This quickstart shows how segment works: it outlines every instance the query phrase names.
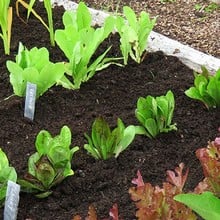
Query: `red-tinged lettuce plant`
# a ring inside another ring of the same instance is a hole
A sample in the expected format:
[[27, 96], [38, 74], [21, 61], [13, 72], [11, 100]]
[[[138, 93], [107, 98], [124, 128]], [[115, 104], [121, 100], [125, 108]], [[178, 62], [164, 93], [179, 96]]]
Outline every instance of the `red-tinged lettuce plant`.
[[[109, 218], [105, 218], [102, 220], [119, 220], [118, 208], [117, 204], [114, 204], [112, 208], [110, 209], [109, 214]], [[89, 207], [88, 216], [84, 219], [89, 220], [97, 220], [99, 219], [96, 213], [96, 211], [94, 207], [95, 206], [90, 205]], [[77, 216], [74, 216], [72, 220], [82, 220], [82, 219], [80, 215], [75, 215]]]
[[70, 148], [71, 142], [71, 131], [67, 126], [63, 126], [61, 130], [59, 135], [52, 137], [50, 133], [45, 130], [41, 130], [37, 136], [35, 144], [36, 146], [37, 152], [33, 154], [29, 157], [28, 164], [28, 172], [23, 179], [19, 179], [18, 182], [21, 186], [22, 191], [32, 193], [34, 193], [36, 197], [40, 198], [44, 198], [50, 195], [52, 192], [51, 188], [56, 185], [63, 181], [66, 177], [74, 174], [74, 172], [71, 168], [71, 162], [73, 154], [80, 148], [77, 147]]
[[199, 183], [195, 190], [196, 193], [200, 193], [205, 191], [209, 191], [214, 193], [216, 196], [220, 196], [220, 159], [219, 161], [220, 155], [220, 138], [218, 137], [213, 141], [208, 143], [208, 144], [207, 148], [201, 148], [196, 151], [196, 155], [198, 159], [199, 159], [203, 169], [203, 172], [205, 177], [203, 181]]
[[194, 190], [194, 193], [180, 194], [174, 197], [175, 200], [181, 202], [189, 207], [201, 216], [204, 220], [216, 220], [220, 219], [220, 198], [219, 200], [220, 194], [220, 163], [219, 159], [220, 153], [220, 138], [218, 137], [213, 141], [208, 143], [207, 148], [201, 148], [196, 151], [196, 156], [200, 161], [203, 168], [203, 172], [205, 177], [202, 182], [200, 182]]
[[131, 198], [135, 203], [137, 208], [136, 217], [140, 220], [157, 220], [161, 219], [184, 220], [192, 220], [197, 219], [195, 214], [188, 208], [182, 204], [178, 202], [173, 199], [174, 196], [183, 192], [183, 188], [188, 175], [188, 168], [183, 174], [184, 165], [182, 162], [175, 170], [175, 172], [168, 170], [167, 173], [167, 182], [164, 182], [162, 188], [158, 186], [153, 186], [149, 183], [144, 183], [143, 179], [139, 170], [137, 173], [137, 178], [133, 179], [132, 183], [136, 185], [135, 187], [130, 187], [129, 191]]

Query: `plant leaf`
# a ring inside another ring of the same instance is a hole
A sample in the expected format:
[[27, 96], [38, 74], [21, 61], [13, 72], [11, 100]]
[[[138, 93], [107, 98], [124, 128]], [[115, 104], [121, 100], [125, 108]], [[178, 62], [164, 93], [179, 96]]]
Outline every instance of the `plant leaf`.
[[186, 205], [192, 209], [197, 213], [203, 218], [206, 220], [219, 220], [220, 218], [220, 199], [219, 199], [216, 197], [210, 192], [205, 192], [199, 195], [197, 194], [190, 194], [192, 193], [186, 194], [180, 194], [175, 196], [174, 199], [175, 200], [182, 203]]

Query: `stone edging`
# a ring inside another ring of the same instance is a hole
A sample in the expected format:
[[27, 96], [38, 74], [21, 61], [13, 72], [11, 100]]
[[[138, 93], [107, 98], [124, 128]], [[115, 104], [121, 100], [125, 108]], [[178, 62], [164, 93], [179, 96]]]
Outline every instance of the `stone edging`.
[[[150, 52], [162, 51], [164, 54], [177, 57], [183, 63], [191, 69], [195, 71], [200, 72], [203, 65], [212, 73], [214, 74], [220, 67], [220, 59], [217, 58], [213, 56], [209, 55], [206, 54], [194, 49], [187, 45], [183, 45], [183, 44], [175, 40], [173, 40], [161, 34], [152, 31], [149, 38], [148, 42], [148, 46], [147, 50]], [[95, 24], [102, 25], [105, 19], [109, 14], [105, 12], [89, 8], [93, 18], [93, 24]], [[67, 0], [52, 0], [53, 4], [53, 5], [62, 6], [67, 10], [76, 10], [78, 6], [78, 4], [74, 2]]]

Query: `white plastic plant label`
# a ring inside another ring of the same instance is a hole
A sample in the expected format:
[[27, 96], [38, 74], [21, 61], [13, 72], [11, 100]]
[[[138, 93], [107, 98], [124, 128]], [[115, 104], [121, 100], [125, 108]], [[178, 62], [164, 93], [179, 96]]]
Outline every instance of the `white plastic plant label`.
[[4, 220], [16, 220], [17, 218], [17, 214], [19, 201], [20, 185], [17, 184], [9, 180], [7, 186], [6, 196], [4, 208]]
[[26, 93], [25, 104], [24, 117], [25, 117], [33, 121], [34, 117], [35, 108], [36, 96], [36, 92], [37, 88], [36, 84], [35, 84], [28, 82], [27, 81]]

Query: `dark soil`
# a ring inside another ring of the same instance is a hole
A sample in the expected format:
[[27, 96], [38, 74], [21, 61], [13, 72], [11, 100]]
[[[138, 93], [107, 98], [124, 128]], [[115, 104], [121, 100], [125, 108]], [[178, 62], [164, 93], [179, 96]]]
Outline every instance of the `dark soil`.
[[[32, 16], [27, 25], [14, 15], [12, 46], [11, 55], [7, 56], [3, 55], [2, 43], [0, 47], [1, 58], [0, 63], [0, 126], [0, 145], [9, 158], [11, 165], [15, 167], [20, 178], [27, 170], [27, 161], [29, 156], [35, 152], [35, 139], [40, 130], [45, 129], [56, 136], [63, 125], [68, 125], [72, 131], [72, 144], [82, 147], [73, 157], [72, 165], [75, 175], [69, 177], [53, 189], [54, 193], [46, 199], [38, 199], [30, 194], [21, 193], [18, 214], [18, 220], [30, 219], [34, 220], [71, 219], [75, 214], [87, 215], [88, 205], [93, 204], [101, 218], [108, 216], [108, 212], [114, 203], [118, 203], [120, 217], [128, 220], [135, 219], [135, 204], [131, 202], [128, 190], [132, 185], [131, 181], [136, 175], [137, 170], [141, 171], [144, 181], [159, 185], [166, 179], [165, 170], [174, 169], [181, 161], [190, 169], [188, 180], [186, 184], [186, 191], [191, 190], [203, 179], [202, 169], [195, 155], [195, 149], [207, 146], [207, 141], [215, 138], [220, 122], [219, 110], [214, 109], [209, 111], [200, 103], [190, 99], [184, 95], [184, 91], [193, 84], [193, 72], [175, 58], [165, 56], [160, 53], [148, 54], [144, 61], [139, 65], [131, 61], [126, 67], [111, 66], [107, 69], [98, 73], [88, 82], [82, 85], [80, 90], [72, 91], [59, 87], [54, 87], [37, 100], [35, 117], [34, 122], [30, 122], [23, 117], [24, 98], [13, 97], [4, 102], [4, 99], [13, 93], [5, 63], [9, 59], [14, 60], [19, 41], [29, 48], [46, 46], [50, 51], [52, 61], [64, 61], [63, 53], [57, 47], [53, 48], [49, 45], [49, 36], [44, 27]], [[172, 90], [175, 95], [176, 104], [173, 121], [177, 123], [178, 131], [160, 135], [155, 139], [151, 140], [147, 137], [137, 136], [128, 149], [120, 154], [118, 158], [105, 161], [94, 159], [83, 150], [83, 146], [86, 142], [84, 132], [90, 133], [92, 123], [96, 117], [101, 115], [114, 127], [119, 116], [126, 125], [133, 124], [138, 124], [134, 113], [138, 97], [150, 95], [164, 95], [168, 90]], [[113, 36], [101, 47], [106, 49], [106, 43], [113, 44], [112, 55], [117, 56], [118, 52], [118, 36]], [[61, 20], [63, 8], [54, 8], [55, 29], [62, 27]], [[44, 17], [46, 15], [40, 6], [35, 9]], [[0, 209], [0, 216], [3, 216], [3, 209]], [[21, 16], [25, 17], [25, 13], [21, 11]]]

